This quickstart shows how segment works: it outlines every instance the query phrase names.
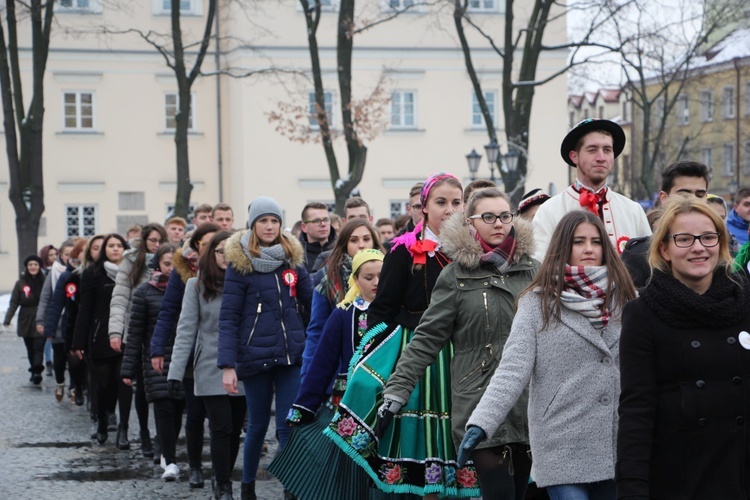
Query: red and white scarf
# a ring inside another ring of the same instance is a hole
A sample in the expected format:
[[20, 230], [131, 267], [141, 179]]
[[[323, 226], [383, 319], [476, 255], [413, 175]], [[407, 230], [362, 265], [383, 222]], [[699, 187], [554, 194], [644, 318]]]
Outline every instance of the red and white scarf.
[[607, 294], [608, 279], [606, 266], [572, 266], [565, 264], [565, 286], [560, 298], [563, 306], [586, 317], [596, 329], [602, 329], [607, 326], [610, 316], [610, 312], [605, 306]]

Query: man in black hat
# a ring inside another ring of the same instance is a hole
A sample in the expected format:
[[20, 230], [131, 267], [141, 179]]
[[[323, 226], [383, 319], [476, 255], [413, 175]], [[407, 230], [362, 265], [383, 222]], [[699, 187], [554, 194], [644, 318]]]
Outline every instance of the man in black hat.
[[586, 119], [571, 129], [562, 142], [561, 155], [564, 161], [577, 169], [575, 183], [540, 206], [533, 221], [537, 250], [534, 257], [541, 261], [544, 257], [548, 248], [551, 235], [560, 219], [567, 213], [573, 210], [590, 210], [602, 219], [610, 239], [620, 253], [629, 239], [636, 237], [651, 235], [651, 231], [645, 213], [639, 204], [607, 188], [607, 178], [613, 168], [614, 160], [622, 151], [625, 145], [625, 135], [620, 126], [612, 121], [600, 119]]

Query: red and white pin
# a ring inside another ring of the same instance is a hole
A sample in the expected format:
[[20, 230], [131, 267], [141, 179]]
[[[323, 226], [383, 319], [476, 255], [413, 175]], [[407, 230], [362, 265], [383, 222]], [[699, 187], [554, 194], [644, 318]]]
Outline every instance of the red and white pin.
[[282, 272], [282, 279], [286, 285], [290, 287], [290, 297], [296, 297], [296, 285], [298, 281], [298, 277], [295, 271], [291, 269], [288, 269]]

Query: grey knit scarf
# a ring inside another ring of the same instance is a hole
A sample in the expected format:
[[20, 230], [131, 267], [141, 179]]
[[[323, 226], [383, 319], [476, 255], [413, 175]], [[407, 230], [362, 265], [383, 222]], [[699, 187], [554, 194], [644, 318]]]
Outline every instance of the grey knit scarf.
[[250, 254], [248, 248], [251, 231], [247, 231], [240, 239], [242, 249], [245, 254], [250, 260], [252, 265], [253, 271], [263, 273], [269, 273], [274, 271], [284, 263], [287, 258], [286, 253], [280, 243], [269, 247], [260, 247], [261, 257], [255, 257]]

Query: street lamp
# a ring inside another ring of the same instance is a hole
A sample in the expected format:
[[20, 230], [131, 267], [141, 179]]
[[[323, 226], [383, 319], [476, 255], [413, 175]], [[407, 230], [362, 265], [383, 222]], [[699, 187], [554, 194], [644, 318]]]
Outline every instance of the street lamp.
[[500, 148], [497, 142], [493, 139], [488, 144], [484, 146], [491, 173], [490, 180], [494, 182], [496, 180], [495, 177], [494, 170], [495, 166], [498, 162], [500, 152]]
[[482, 156], [475, 151], [473, 148], [471, 152], [466, 157], [471, 176], [472, 181], [475, 180], [476, 176]]
[[728, 188], [732, 203], [734, 200], [736, 194], [738, 190], [738, 183], [735, 179], [731, 179], [728, 183]]
[[509, 149], [508, 153], [503, 157], [508, 173], [512, 175], [510, 176], [515, 179], [515, 175], [517, 170], [519, 157], [519, 152], [514, 149]]

